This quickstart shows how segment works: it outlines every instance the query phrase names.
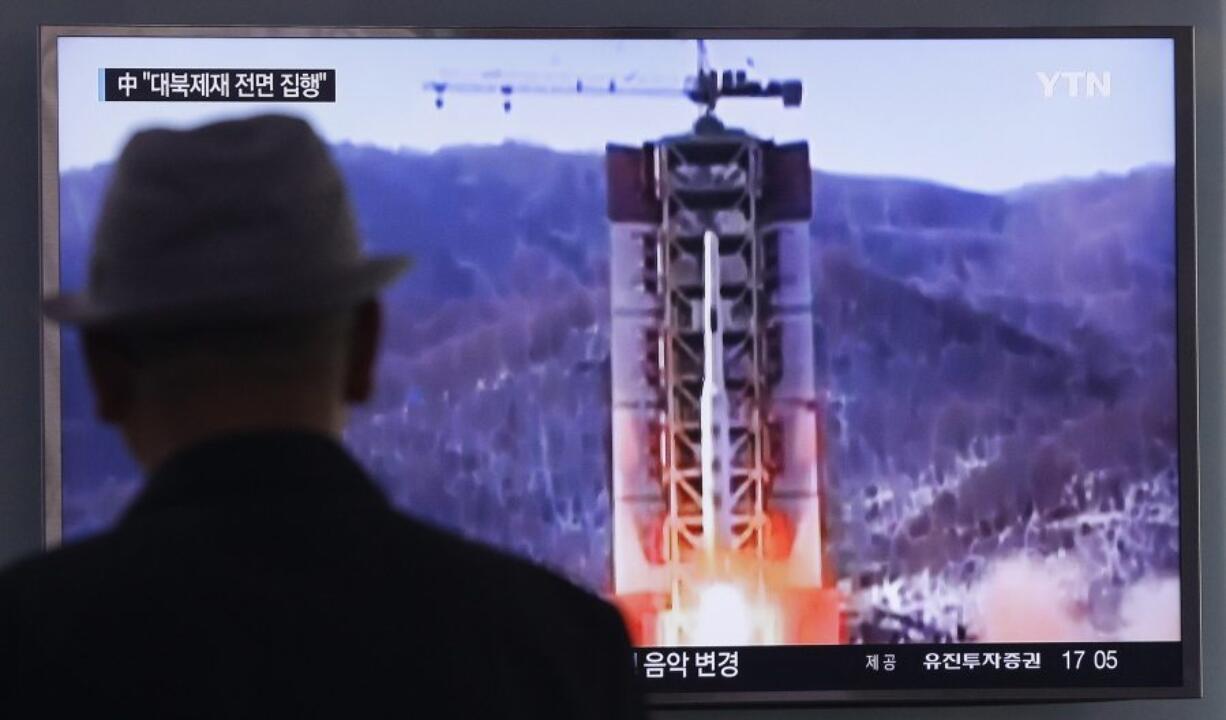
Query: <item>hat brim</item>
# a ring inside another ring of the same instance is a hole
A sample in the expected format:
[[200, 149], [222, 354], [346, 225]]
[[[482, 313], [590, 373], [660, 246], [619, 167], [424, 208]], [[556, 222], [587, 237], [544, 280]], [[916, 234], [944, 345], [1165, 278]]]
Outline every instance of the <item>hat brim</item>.
[[177, 298], [169, 301], [161, 298], [149, 298], [139, 302], [108, 303], [86, 292], [61, 294], [44, 299], [43, 310], [47, 317], [62, 324], [84, 327], [141, 327], [255, 320], [345, 307], [375, 297], [378, 292], [408, 270], [412, 262], [405, 256], [373, 256], [347, 268], [338, 268], [321, 275], [271, 279], [255, 289]]

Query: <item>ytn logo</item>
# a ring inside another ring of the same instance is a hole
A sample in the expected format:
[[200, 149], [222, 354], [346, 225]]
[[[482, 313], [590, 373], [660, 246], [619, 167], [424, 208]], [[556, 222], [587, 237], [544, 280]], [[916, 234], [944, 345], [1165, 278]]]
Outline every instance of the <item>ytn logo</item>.
[[1062, 82], [1069, 98], [1090, 98], [1099, 97], [1108, 98], [1112, 96], [1111, 72], [1067, 71], [1059, 71], [1051, 73], [1039, 71], [1036, 75], [1042, 86], [1045, 98], [1050, 99], [1054, 97]]

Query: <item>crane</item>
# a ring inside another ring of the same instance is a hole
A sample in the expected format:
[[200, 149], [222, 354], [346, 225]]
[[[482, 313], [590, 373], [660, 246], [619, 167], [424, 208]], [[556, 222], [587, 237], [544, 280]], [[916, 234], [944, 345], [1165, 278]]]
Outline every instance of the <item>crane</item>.
[[802, 81], [794, 79], [761, 81], [750, 79], [746, 70], [715, 70], [710, 65], [705, 40], [699, 39], [697, 43], [697, 65], [695, 74], [686, 78], [681, 87], [653, 87], [619, 83], [615, 78], [593, 83], [580, 78], [565, 83], [431, 80], [423, 83], [422, 89], [435, 94], [435, 106], [440, 109], [444, 107], [446, 95], [453, 93], [497, 95], [501, 97], [503, 110], [509, 113], [512, 108], [512, 97], [518, 95], [555, 95], [626, 96], [669, 98], [686, 98], [702, 108], [704, 117], [712, 117], [720, 99], [729, 97], [748, 98], [779, 98], [786, 108], [800, 107], [803, 91]]

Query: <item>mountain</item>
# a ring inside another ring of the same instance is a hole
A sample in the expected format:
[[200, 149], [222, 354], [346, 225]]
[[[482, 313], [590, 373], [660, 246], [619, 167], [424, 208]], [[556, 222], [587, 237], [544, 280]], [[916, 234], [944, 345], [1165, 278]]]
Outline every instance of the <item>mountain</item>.
[[[952, 584], [974, 582], [995, 558], [1022, 551], [1077, 556], [1095, 570], [1091, 615], [1108, 625], [1123, 588], [1149, 574], [1178, 571], [1176, 444], [1174, 301], [1174, 181], [1171, 167], [1143, 167], [1126, 175], [1055, 181], [994, 196], [921, 181], [814, 173], [813, 262], [817, 377], [824, 403], [831, 538], [840, 578], [870, 606], [858, 638], [898, 639], [882, 617], [910, 617], [925, 639], [966, 631], [964, 609], [933, 610], [922, 590], [880, 595], [903, 578], [939, 577]], [[416, 269], [388, 295], [388, 326], [378, 397], [354, 417], [346, 437], [401, 508], [543, 562], [598, 590], [610, 584], [607, 231], [602, 158], [516, 144], [419, 154], [348, 145], [334, 147], [371, 250], [412, 254]], [[94, 429], [75, 339], [68, 338], [64, 360], [65, 528], [74, 537], [105, 527], [132, 493], [134, 471], [122, 458], [114, 437]], [[78, 286], [84, 276], [85, 251], [108, 169], [67, 172], [61, 181], [64, 284]]]

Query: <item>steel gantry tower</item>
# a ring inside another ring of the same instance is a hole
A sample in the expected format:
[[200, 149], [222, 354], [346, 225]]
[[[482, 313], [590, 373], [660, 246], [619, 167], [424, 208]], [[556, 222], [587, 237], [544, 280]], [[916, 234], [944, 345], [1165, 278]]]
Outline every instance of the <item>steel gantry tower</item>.
[[739, 613], [749, 616], [739, 636], [749, 644], [829, 639], [829, 622], [818, 633], [794, 617], [797, 593], [823, 592], [820, 519], [817, 397], [814, 382], [809, 222], [811, 211], [811, 175], [806, 144], [779, 145], [725, 127], [707, 113], [691, 133], [632, 148], [610, 146], [607, 156], [612, 253], [611, 273], [614, 422], [614, 583], [643, 644], [710, 644], [702, 627], [705, 588], [735, 586]]

